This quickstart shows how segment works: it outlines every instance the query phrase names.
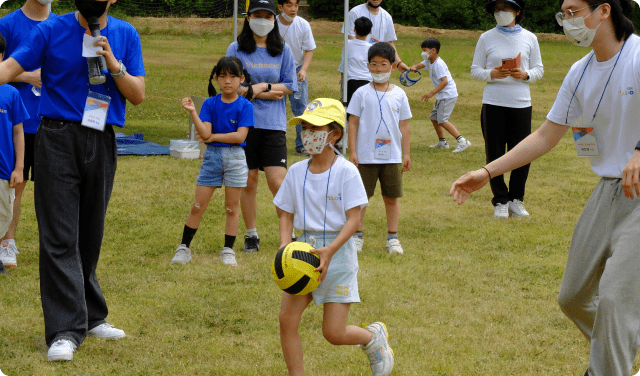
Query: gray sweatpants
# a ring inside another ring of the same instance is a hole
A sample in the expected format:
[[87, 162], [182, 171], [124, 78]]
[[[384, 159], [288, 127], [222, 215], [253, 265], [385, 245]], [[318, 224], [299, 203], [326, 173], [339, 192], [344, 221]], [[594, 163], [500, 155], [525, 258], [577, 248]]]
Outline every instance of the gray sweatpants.
[[627, 199], [624, 195], [620, 179], [602, 178], [597, 185], [587, 203], [574, 229], [567, 262], [561, 285], [558, 301], [563, 311], [590, 341], [590, 358], [588, 370], [589, 376], [629, 376], [639, 347], [640, 313], [640, 198]]

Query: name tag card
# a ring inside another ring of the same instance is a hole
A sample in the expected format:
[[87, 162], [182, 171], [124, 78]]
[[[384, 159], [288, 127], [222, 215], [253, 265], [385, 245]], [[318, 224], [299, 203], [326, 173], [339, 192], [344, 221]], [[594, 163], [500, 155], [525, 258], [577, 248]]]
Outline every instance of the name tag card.
[[93, 92], [90, 91], [85, 106], [81, 124], [86, 127], [102, 131], [104, 130], [111, 98], [108, 96]]
[[574, 141], [578, 157], [585, 157], [600, 156], [595, 135], [594, 128], [572, 127]]

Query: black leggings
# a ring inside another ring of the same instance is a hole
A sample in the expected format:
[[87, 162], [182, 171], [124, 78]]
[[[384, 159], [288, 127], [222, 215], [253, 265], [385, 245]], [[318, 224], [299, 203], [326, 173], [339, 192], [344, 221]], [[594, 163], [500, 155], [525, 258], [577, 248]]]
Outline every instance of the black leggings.
[[[482, 130], [485, 143], [486, 162], [489, 163], [503, 156], [505, 152], [510, 150], [531, 133], [531, 127], [532, 107], [520, 108], [514, 108], [483, 104], [482, 108], [481, 119]], [[525, 187], [528, 176], [530, 163], [512, 171], [510, 176], [509, 187], [507, 187], [503, 175], [493, 177], [489, 182], [494, 196], [492, 200], [492, 205], [504, 204], [514, 199], [523, 200], [525, 192]]]

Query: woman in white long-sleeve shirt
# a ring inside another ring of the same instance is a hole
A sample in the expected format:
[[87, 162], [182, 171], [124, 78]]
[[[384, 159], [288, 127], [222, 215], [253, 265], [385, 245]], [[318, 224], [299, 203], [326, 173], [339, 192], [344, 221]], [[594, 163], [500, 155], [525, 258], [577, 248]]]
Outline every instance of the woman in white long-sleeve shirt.
[[[525, 138], [531, 133], [531, 124], [532, 110], [529, 84], [542, 78], [544, 72], [537, 37], [519, 25], [523, 18], [524, 0], [489, 0], [484, 9], [486, 13], [494, 14], [498, 26], [481, 35], [476, 46], [471, 71], [472, 78], [486, 83], [483, 94], [481, 120], [487, 163], [499, 158]], [[493, 194], [494, 216], [498, 218], [508, 218], [509, 214], [520, 217], [529, 215], [523, 205], [526, 184], [529, 168], [528, 164], [515, 170], [511, 174], [508, 188], [502, 175], [494, 177], [490, 183]], [[506, 69], [502, 67], [503, 60], [519, 57], [520, 64], [518, 68]]]

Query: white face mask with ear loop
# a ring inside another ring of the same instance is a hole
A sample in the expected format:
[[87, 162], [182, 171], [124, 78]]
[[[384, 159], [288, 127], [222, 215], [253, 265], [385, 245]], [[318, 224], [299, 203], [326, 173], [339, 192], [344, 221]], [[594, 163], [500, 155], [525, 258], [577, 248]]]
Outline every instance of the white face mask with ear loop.
[[306, 151], [311, 155], [315, 154], [319, 154], [323, 151], [325, 146], [328, 145], [326, 141], [329, 135], [334, 130], [328, 131], [315, 131], [311, 129], [306, 129], [301, 132], [302, 139], [303, 145]]
[[52, 3], [55, 0], [37, 0], [40, 4], [44, 5], [48, 5]]
[[507, 11], [499, 11], [494, 13], [494, 16], [496, 21], [499, 26], [506, 27], [510, 25], [514, 20], [515, 18], [515, 14], [511, 12]]
[[388, 73], [370, 73], [374, 82], [377, 83], [383, 83], [389, 81], [391, 74], [391, 72], [386, 72]]
[[291, 17], [285, 13], [283, 11], [280, 15], [283, 17], [286, 22], [291, 22], [295, 19], [292, 17]]
[[585, 19], [593, 14], [602, 5], [599, 5], [595, 10], [586, 17], [578, 17], [563, 20], [563, 28], [566, 38], [575, 45], [582, 47], [589, 47], [594, 39], [597, 29], [602, 23], [601, 21], [595, 29], [588, 28], [585, 23]]
[[274, 21], [268, 19], [262, 18], [250, 18], [249, 23], [250, 28], [254, 33], [260, 37], [263, 37], [269, 34], [273, 30], [274, 26]]

